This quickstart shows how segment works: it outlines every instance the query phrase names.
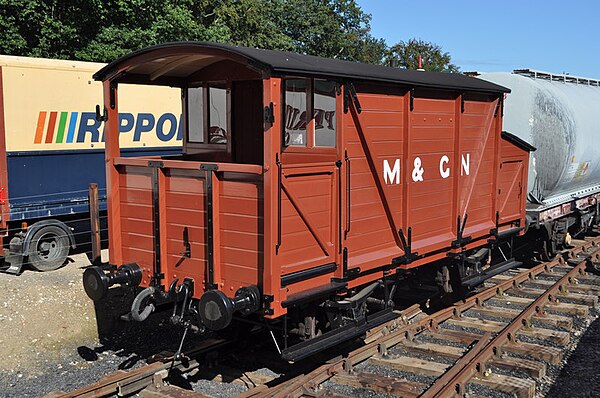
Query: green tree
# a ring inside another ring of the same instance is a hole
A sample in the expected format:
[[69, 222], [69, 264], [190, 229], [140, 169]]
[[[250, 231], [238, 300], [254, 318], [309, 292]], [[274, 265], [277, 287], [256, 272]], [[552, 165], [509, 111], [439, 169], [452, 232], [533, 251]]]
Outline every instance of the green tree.
[[101, 22], [96, 31], [83, 46], [74, 51], [74, 55], [77, 59], [107, 62], [137, 49], [148, 46], [173, 41], [199, 40], [225, 42], [229, 41], [230, 33], [226, 26], [217, 22], [209, 26], [204, 23], [204, 15], [209, 14], [207, 2], [189, 0], [171, 1], [143, 0], [111, 0], [104, 2], [98, 11]]
[[436, 44], [413, 38], [406, 42], [402, 41], [387, 49], [385, 57], [384, 64], [388, 66], [396, 66], [409, 69], [418, 69], [418, 57], [421, 56], [422, 62], [422, 68], [429, 71], [446, 72], [454, 73], [459, 72], [459, 67], [452, 63], [450, 54], [447, 52], [443, 52], [442, 48]]
[[138, 48], [169, 41], [188, 40], [201, 40], [225, 42], [230, 41], [230, 31], [225, 24], [217, 19], [211, 19], [215, 8], [220, 2], [216, 0], [165, 0], [0, 0], [0, 31], [8, 32], [0, 45], [0, 52], [7, 54], [56, 58], [67, 58], [106, 62]]
[[385, 63], [391, 65], [394, 59], [404, 67], [416, 68], [416, 54], [423, 55], [425, 69], [457, 71], [457, 67], [450, 63], [450, 56], [434, 44], [412, 39], [408, 43], [401, 42], [388, 49], [383, 39], [372, 36], [370, 26], [371, 16], [362, 11], [356, 0], [0, 0], [0, 32], [4, 32], [0, 45], [0, 52], [4, 54], [107, 62], [139, 48], [171, 41], [208, 41], [294, 52], [375, 64]]
[[370, 33], [370, 15], [363, 12], [354, 0], [282, 0], [273, 14], [279, 20], [277, 24], [292, 41], [292, 50], [296, 52], [334, 58], [378, 64], [382, 62], [385, 49], [385, 42], [381, 39], [374, 38]]
[[7, 54], [59, 58], [66, 58], [73, 55], [72, 49], [80, 47], [95, 28], [97, 3], [102, 4], [100, 0], [45, 1], [41, 0], [0, 0], [0, 31], [7, 32], [0, 43], [0, 51]]

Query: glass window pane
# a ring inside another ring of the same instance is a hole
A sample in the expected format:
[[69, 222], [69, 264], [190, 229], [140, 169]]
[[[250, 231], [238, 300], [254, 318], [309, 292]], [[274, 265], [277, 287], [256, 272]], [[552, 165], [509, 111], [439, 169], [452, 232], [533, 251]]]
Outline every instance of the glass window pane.
[[285, 82], [285, 114], [284, 137], [284, 144], [292, 146], [306, 146], [307, 107], [306, 101], [307, 79], [287, 79]]
[[188, 141], [194, 143], [204, 143], [204, 122], [203, 118], [204, 112], [203, 104], [204, 100], [203, 95], [203, 87], [196, 88], [189, 88], [187, 95], [187, 107], [188, 137]]
[[314, 109], [315, 131], [315, 146], [328, 147], [335, 147], [336, 141], [336, 128], [335, 124], [336, 104], [336, 83], [331, 81], [321, 80], [314, 79]]
[[209, 143], [214, 144], [227, 144], [227, 101], [226, 90], [223, 85], [211, 85], [209, 88], [209, 100], [210, 104], [209, 111]]

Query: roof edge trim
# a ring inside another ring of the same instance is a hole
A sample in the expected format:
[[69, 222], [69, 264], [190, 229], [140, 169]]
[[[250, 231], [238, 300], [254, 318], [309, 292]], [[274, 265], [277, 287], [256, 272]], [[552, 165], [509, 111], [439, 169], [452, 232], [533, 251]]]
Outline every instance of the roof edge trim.
[[520, 148], [529, 152], [533, 152], [537, 150], [537, 148], [515, 135], [506, 131], [502, 131], [501, 133], [501, 137], [507, 141]]

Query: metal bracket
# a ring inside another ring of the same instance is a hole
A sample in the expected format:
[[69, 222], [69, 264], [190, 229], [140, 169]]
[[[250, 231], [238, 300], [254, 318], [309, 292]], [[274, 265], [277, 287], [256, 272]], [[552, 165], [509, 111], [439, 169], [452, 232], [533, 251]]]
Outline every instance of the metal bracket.
[[96, 105], [95, 118], [97, 121], [102, 122], [106, 122], [108, 119], [107, 111], [104, 107], [103, 114], [100, 113], [100, 105]]
[[404, 251], [404, 255], [393, 259], [391, 264], [409, 264], [414, 261], [420, 258], [417, 252], [412, 252], [411, 243], [412, 245], [412, 229], [410, 226], [407, 231], [407, 235], [406, 237], [402, 228], [398, 231], [402, 246], [402, 250]]
[[500, 100], [496, 106], [494, 113], [494, 117], [497, 117], [499, 113], [502, 117], [504, 114], [503, 104], [504, 102], [503, 97], [502, 97], [498, 99]]
[[348, 270], [348, 248], [344, 247], [342, 250], [342, 277], [340, 278], [335, 277], [331, 278], [331, 283], [345, 283], [358, 277], [362, 271], [360, 267], [355, 267]]
[[362, 108], [358, 99], [357, 93], [353, 83], [349, 82], [344, 83], [344, 113], [347, 113], [349, 108], [350, 102], [351, 100], [359, 115], [362, 111]]
[[151, 160], [147, 162], [148, 167], [157, 168], [163, 168], [164, 166], [164, 162], [162, 161]]
[[273, 308], [271, 308], [271, 303], [274, 302], [274, 296], [272, 295], [264, 295], [262, 296], [263, 310], [263, 314], [267, 315], [271, 315], [275, 313], [274, 312]]
[[264, 119], [265, 123], [269, 124], [273, 124], [275, 122], [274, 107], [273, 102], [270, 102], [269, 105], [264, 107]]
[[461, 225], [461, 216], [459, 215], [457, 219], [457, 239], [452, 242], [451, 245], [452, 248], [459, 248], [467, 244], [472, 241], [472, 236], [463, 237], [463, 235], [466, 224], [468, 217], [466, 213]]
[[183, 243], [185, 250], [185, 251], [180, 253], [182, 256], [182, 260], [176, 264], [176, 266], [180, 264], [184, 258], [191, 258], [191, 245], [189, 239], [189, 234], [188, 227], [184, 227], [183, 232]]
[[214, 164], [201, 164], [200, 168], [203, 170], [208, 171], [218, 171], [218, 165]]
[[348, 269], [346, 273], [346, 278], [349, 280], [356, 279], [354, 278], [358, 277], [361, 272], [361, 268], [359, 267], [354, 267], [356, 268]]
[[488, 240], [488, 243], [494, 244], [497, 243], [497, 240], [499, 228], [499, 218], [500, 216], [499, 211], [496, 211], [495, 216], [495, 227], [490, 229], [490, 234], [493, 238]]

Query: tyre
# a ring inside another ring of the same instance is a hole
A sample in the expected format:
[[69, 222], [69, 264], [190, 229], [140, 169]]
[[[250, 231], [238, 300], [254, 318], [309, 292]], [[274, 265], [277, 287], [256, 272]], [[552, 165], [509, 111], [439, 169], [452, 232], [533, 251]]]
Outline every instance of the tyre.
[[69, 251], [69, 239], [64, 229], [54, 225], [49, 225], [43, 227], [33, 234], [28, 250], [29, 255], [28, 260], [32, 267], [39, 271], [48, 271], [60, 268], [66, 261]]
[[547, 262], [551, 261], [556, 257], [556, 253], [555, 246], [551, 241], [544, 240], [541, 244], [540, 253], [540, 259], [545, 262]]

